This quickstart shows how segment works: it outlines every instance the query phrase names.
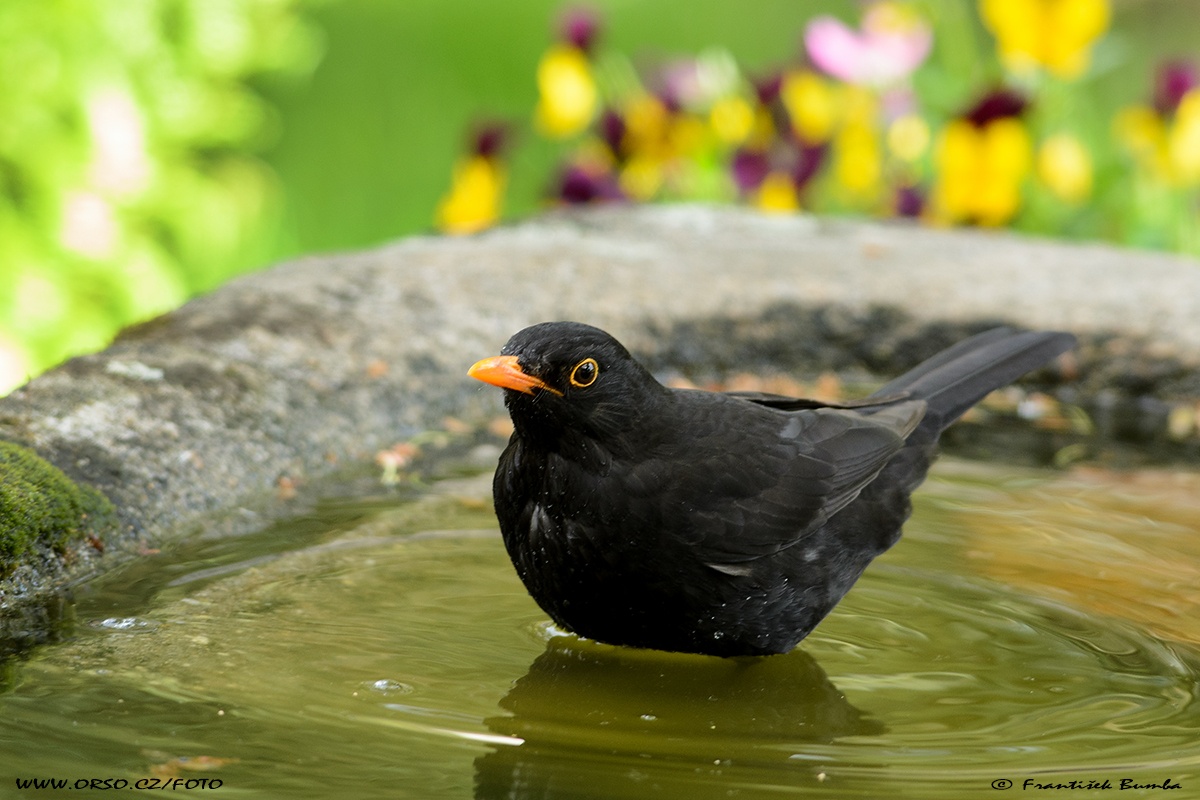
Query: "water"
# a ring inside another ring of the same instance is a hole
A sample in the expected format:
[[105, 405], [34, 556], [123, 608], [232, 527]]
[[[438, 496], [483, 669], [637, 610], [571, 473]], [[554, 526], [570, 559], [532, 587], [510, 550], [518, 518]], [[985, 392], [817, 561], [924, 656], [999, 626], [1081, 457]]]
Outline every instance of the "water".
[[[0, 797], [57, 797], [62, 791], [17, 788], [17, 779], [126, 780], [129, 787], [207, 780], [221, 797], [583, 798], [588, 797], [776, 797], [808, 793], [837, 798], [1007, 796], [993, 784], [1030, 797], [1024, 783], [1108, 782], [1119, 797], [1200, 795], [1200, 479], [1184, 475], [1050, 474], [946, 461], [925, 486], [901, 545], [879, 560], [826, 622], [795, 653], [764, 659], [721, 659], [614, 648], [579, 640], [552, 628], [513, 575], [486, 504], [487, 478], [440, 483], [428, 496], [388, 508], [343, 506], [241, 540], [203, 543], [145, 559], [81, 593], [69, 639], [11, 667], [0, 703]], [[1122, 778], [1136, 784], [1177, 782], [1183, 790], [1119, 790]], [[1101, 788], [1067, 795], [1111, 796]], [[101, 796], [145, 796], [130, 789]]]

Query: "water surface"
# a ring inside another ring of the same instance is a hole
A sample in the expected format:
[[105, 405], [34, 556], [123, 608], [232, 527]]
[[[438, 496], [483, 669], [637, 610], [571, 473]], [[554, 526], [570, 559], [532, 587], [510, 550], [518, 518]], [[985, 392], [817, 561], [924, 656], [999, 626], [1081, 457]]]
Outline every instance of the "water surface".
[[1078, 472], [1067, 476], [945, 460], [922, 491], [901, 544], [876, 562], [848, 597], [801, 647], [787, 656], [730, 660], [607, 647], [555, 630], [522, 589], [504, 553], [487, 500], [487, 478], [443, 482], [417, 501], [341, 506], [240, 540], [202, 543], [150, 558], [84, 590], [69, 639], [11, 667], [0, 708], [0, 796], [51, 797], [54, 791], [17, 788], [16, 779], [219, 780], [219, 797], [775, 797], [811, 793], [832, 797], [1003, 797], [992, 781], [1051, 784], [1108, 780], [1120, 797], [1165, 795], [1161, 789], [1119, 791], [1120, 781], [1181, 784], [1170, 796], [1200, 796], [1200, 545], [1199, 480], [1191, 476]]

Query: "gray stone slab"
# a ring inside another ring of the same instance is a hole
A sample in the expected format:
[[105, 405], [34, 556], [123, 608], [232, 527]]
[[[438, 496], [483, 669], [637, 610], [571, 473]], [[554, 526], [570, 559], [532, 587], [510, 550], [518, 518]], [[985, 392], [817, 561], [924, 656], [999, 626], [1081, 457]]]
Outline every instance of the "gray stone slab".
[[[227, 533], [262, 524], [262, 501], [282, 480], [312, 482], [441, 423], [446, 415], [475, 419], [500, 412], [500, 394], [468, 379], [464, 371], [477, 358], [495, 353], [512, 332], [537, 320], [574, 319], [600, 325], [663, 367], [677, 361], [701, 361], [742, 339], [765, 342], [761, 321], [826, 311], [820, 327], [775, 325], [776, 339], [829, 336], [848, 342], [863, 333], [862, 326], [885, 307], [911, 331], [942, 325], [969, 327], [982, 319], [1073, 331], [1109, 350], [1171, 364], [1164, 384], [1186, 392], [1191, 366], [1200, 362], [1200, 264], [1188, 259], [1097, 245], [1074, 246], [999, 233], [939, 230], [870, 222], [767, 216], [740, 209], [683, 206], [604, 209], [548, 215], [467, 238], [417, 237], [366, 252], [305, 258], [235, 280], [166, 316], [126, 331], [105, 352], [71, 360], [0, 401], [0, 439], [27, 445], [75, 479], [100, 488], [116, 505], [125, 534], [102, 555], [83, 545], [67, 560], [42, 552], [0, 582], [0, 617], [10, 618], [55, 587], [118, 563], [137, 547], [201, 529], [216, 519]], [[744, 343], [724, 360], [744, 357]]]

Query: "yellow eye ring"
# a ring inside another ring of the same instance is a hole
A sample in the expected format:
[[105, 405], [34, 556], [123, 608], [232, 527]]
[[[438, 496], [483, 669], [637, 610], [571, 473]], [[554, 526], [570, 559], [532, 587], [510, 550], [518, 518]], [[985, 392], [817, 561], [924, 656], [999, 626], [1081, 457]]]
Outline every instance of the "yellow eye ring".
[[593, 385], [599, 374], [599, 367], [594, 358], [587, 358], [576, 365], [572, 370], [569, 378], [571, 385], [580, 388], [586, 388]]

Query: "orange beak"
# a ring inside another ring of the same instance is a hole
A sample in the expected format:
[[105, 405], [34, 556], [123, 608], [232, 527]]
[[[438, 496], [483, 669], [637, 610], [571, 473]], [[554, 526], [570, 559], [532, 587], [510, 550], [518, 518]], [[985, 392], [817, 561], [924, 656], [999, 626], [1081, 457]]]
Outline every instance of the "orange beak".
[[525, 372], [521, 369], [515, 356], [495, 356], [478, 361], [468, 371], [468, 376], [492, 385], [519, 391], [532, 395], [535, 389], [547, 391], [562, 397], [562, 393], [550, 386], [540, 379]]

